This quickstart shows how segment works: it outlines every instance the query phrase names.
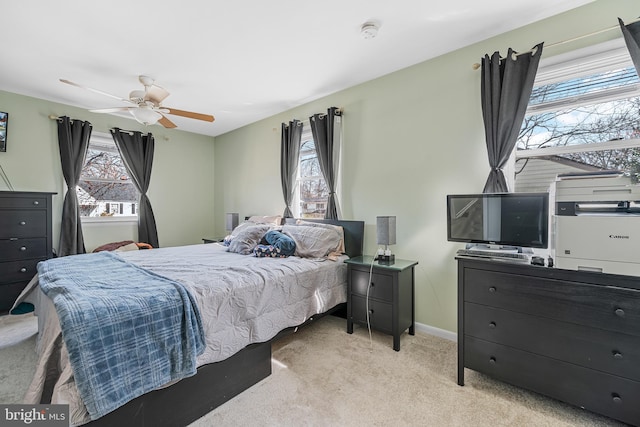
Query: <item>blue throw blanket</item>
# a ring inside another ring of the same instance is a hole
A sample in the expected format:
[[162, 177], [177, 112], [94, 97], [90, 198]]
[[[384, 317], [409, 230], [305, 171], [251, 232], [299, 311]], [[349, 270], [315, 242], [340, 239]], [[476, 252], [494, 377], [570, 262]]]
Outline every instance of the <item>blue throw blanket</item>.
[[96, 419], [137, 397], [169, 382], [196, 374], [196, 356], [205, 351], [204, 337], [199, 310], [191, 295], [181, 284], [138, 267], [109, 252], [69, 256], [38, 263], [39, 284], [45, 294], [52, 299], [60, 320], [63, 338], [68, 350], [76, 385], [91, 418]]

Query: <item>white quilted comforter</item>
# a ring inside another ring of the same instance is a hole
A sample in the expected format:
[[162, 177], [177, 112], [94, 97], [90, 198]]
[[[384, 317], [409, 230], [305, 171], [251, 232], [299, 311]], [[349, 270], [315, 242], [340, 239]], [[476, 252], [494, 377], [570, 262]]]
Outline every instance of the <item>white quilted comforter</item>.
[[[347, 270], [342, 258], [336, 261], [293, 257], [283, 258], [259, 258], [227, 252], [225, 247], [218, 244], [202, 244], [188, 246], [117, 253], [124, 259], [141, 267], [184, 284], [196, 300], [201, 313], [206, 338], [206, 349], [198, 358], [198, 366], [223, 360], [231, 356], [249, 344], [268, 341], [283, 329], [300, 325], [312, 316], [326, 311], [338, 304], [346, 301]], [[39, 320], [38, 364], [34, 378], [23, 403], [35, 404], [51, 398], [51, 403], [69, 404], [72, 425], [81, 425], [90, 420], [76, 388], [56, 313], [52, 303], [37, 287], [36, 277], [17, 300], [34, 303]]]

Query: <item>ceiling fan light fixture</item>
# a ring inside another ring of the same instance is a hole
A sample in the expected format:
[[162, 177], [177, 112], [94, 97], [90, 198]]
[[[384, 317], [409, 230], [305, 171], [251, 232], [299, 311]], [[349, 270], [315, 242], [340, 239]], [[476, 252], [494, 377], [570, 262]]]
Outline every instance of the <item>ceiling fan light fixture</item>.
[[161, 114], [149, 108], [140, 107], [138, 108], [134, 108], [129, 110], [133, 117], [140, 123], [144, 125], [152, 125], [162, 118]]

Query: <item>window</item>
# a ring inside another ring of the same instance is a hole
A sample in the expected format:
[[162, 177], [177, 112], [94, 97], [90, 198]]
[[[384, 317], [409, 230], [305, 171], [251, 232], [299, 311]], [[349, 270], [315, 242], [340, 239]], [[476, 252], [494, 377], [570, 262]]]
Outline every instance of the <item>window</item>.
[[298, 175], [298, 190], [297, 194], [298, 204], [298, 212], [294, 212], [294, 215], [301, 218], [324, 218], [328, 196], [328, 190], [319, 165], [315, 144], [309, 122], [305, 120], [302, 134], [299, 160]]
[[127, 172], [122, 159], [111, 136], [98, 134], [91, 136], [87, 154], [78, 185], [76, 189], [82, 217], [125, 217], [137, 216], [137, 206], [139, 195]]
[[640, 170], [640, 82], [623, 41], [619, 39], [591, 49], [591, 52], [577, 51], [571, 59], [556, 59], [555, 63], [539, 69], [515, 151], [515, 191], [547, 191], [558, 174], [601, 171], [621, 171], [633, 177]]

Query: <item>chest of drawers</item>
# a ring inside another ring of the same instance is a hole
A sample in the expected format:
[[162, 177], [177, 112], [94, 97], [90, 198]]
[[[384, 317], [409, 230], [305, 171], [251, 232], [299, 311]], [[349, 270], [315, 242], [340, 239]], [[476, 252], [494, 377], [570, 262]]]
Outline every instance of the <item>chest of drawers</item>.
[[24, 287], [36, 273], [37, 262], [52, 257], [52, 197], [53, 193], [29, 192], [14, 192], [0, 191], [0, 313], [7, 312]]
[[458, 258], [458, 384], [464, 385], [464, 367], [469, 368], [501, 380], [634, 425], [640, 425], [640, 335], [640, 277], [557, 269], [495, 261], [462, 258]]

